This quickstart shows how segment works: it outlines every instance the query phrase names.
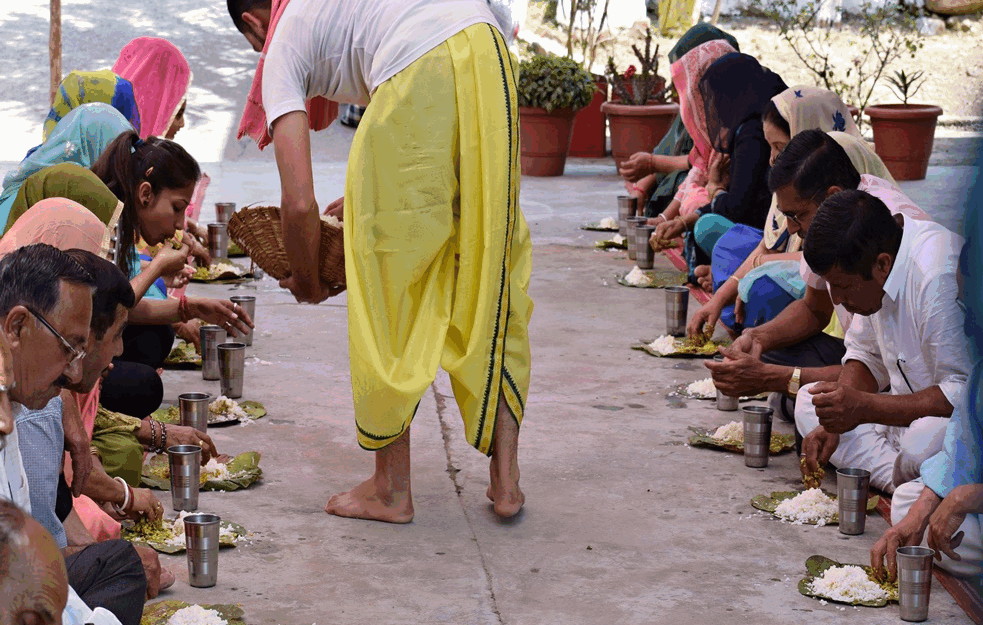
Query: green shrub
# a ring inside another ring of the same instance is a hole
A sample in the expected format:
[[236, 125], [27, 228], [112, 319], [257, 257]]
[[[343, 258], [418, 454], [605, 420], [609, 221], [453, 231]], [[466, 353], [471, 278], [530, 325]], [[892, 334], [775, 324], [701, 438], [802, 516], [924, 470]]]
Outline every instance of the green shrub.
[[549, 55], [540, 55], [521, 62], [519, 69], [518, 92], [519, 106], [541, 108], [551, 112], [558, 109], [580, 109], [588, 105], [592, 99], [596, 88], [592, 75], [571, 59]]

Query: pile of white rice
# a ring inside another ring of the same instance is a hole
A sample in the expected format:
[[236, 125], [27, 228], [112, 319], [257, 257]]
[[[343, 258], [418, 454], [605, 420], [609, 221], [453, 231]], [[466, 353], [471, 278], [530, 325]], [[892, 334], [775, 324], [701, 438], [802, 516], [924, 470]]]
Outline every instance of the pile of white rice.
[[220, 262], [213, 263], [209, 272], [214, 275], [220, 275], [226, 273], [233, 273], [237, 275], [241, 272], [240, 268], [229, 262], [218, 261]]
[[168, 625], [228, 625], [218, 612], [214, 610], [204, 608], [199, 605], [191, 605], [175, 612], [167, 621]]
[[616, 244], [620, 246], [624, 244], [627, 238], [619, 234], [616, 234], [612, 237], [611, 242]]
[[652, 284], [652, 278], [649, 276], [636, 265], [624, 278], [627, 283], [633, 286], [646, 286]]
[[676, 352], [675, 342], [675, 338], [669, 335], [663, 335], [654, 340], [652, 343], [648, 344], [648, 347], [660, 355], [664, 355]]
[[[191, 514], [197, 514], [200, 512], [192, 512], [182, 511], [177, 518], [172, 521], [166, 519], [162, 520], [165, 528], [169, 526], [173, 535], [164, 544], [175, 547], [182, 547], [186, 544], [184, 535], [185, 533], [184, 519]], [[220, 523], [220, 527], [219, 531], [220, 539], [231, 539], [234, 543], [237, 538], [232, 529]]]
[[213, 457], [206, 464], [201, 467], [201, 476], [205, 478], [204, 481], [221, 481], [234, 479], [240, 476], [241, 473], [236, 473], [229, 471], [227, 463], [222, 463]]
[[598, 225], [599, 228], [608, 229], [614, 229], [618, 228], [618, 224], [616, 220], [610, 217], [606, 217], [601, 219]]
[[712, 438], [722, 441], [737, 443], [743, 443], [744, 439], [744, 427], [742, 422], [732, 421], [721, 426], [712, 434]]
[[326, 223], [330, 226], [338, 228], [342, 228], [342, 222], [336, 217], [332, 215], [325, 215], [321, 214], [321, 221]]
[[887, 599], [890, 594], [870, 579], [866, 571], [861, 567], [853, 565], [829, 568], [822, 575], [811, 582], [810, 587], [812, 592], [830, 599], [849, 603], [878, 601]]
[[249, 419], [249, 415], [240, 407], [239, 403], [234, 400], [230, 399], [223, 395], [221, 395], [214, 401], [210, 403], [209, 410], [212, 414], [219, 415], [227, 415], [243, 420]]
[[799, 525], [811, 523], [822, 526], [832, 521], [838, 513], [838, 503], [819, 488], [811, 488], [791, 498], [783, 501], [775, 509], [775, 515], [790, 523]]
[[[713, 382], [712, 378], [706, 378], [687, 385], [686, 390], [686, 394], [693, 397], [706, 398], [712, 398], [716, 396], [716, 388]], [[743, 426], [741, 426], [741, 440], [743, 440]]]

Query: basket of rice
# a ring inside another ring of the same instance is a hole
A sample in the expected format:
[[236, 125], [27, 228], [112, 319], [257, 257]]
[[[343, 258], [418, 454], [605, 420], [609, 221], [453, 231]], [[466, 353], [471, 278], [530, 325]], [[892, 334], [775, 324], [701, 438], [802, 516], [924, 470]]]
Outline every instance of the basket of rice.
[[[241, 247], [254, 263], [270, 276], [278, 280], [286, 278], [289, 274], [289, 266], [285, 249], [279, 208], [270, 206], [245, 207], [238, 211], [229, 219], [228, 230], [230, 238]], [[345, 285], [344, 250], [343, 232], [341, 222], [335, 217], [322, 215], [320, 223], [321, 227], [320, 248], [320, 274], [321, 280], [333, 286], [341, 286]]]

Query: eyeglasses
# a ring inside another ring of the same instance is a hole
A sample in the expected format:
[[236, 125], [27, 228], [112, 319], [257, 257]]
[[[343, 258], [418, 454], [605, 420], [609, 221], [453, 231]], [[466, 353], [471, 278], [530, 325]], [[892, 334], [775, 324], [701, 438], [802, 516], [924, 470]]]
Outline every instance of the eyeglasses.
[[789, 221], [794, 223], [798, 226], [802, 225], [797, 214], [791, 212], [781, 211], [779, 212]]
[[58, 339], [71, 357], [67, 366], [71, 366], [83, 359], [86, 355], [85, 350], [78, 350], [39, 313], [28, 307], [25, 308], [44, 326]]

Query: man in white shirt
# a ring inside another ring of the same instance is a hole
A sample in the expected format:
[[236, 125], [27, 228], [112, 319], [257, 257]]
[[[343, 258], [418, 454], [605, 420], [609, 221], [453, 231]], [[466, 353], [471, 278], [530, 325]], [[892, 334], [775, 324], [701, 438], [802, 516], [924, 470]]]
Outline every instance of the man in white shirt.
[[469, 444], [491, 457], [488, 495], [498, 516], [514, 517], [525, 502], [519, 483], [517, 441], [528, 389], [531, 250], [528, 228], [518, 206], [518, 126], [517, 65], [486, 0], [227, 0], [232, 21], [255, 50], [264, 50], [239, 131], [264, 146], [272, 136], [282, 189], [281, 214], [290, 275], [280, 283], [301, 302], [318, 303], [343, 290], [321, 279], [319, 269], [320, 224], [313, 182], [309, 131], [324, 126], [316, 112], [320, 99], [368, 106], [350, 150], [345, 196], [328, 207], [332, 215], [344, 217], [345, 261], [351, 366], [357, 438], [361, 447], [375, 452], [375, 475], [350, 491], [330, 498], [324, 510], [330, 514], [399, 523], [412, 521], [409, 427], [420, 401], [441, 366], [449, 373]]
[[957, 302], [958, 256], [963, 243], [961, 237], [934, 223], [892, 214], [881, 200], [862, 191], [843, 191], [826, 199], [815, 216], [804, 243], [804, 257], [812, 271], [826, 280], [833, 303], [855, 315], [845, 338], [846, 352], [837, 382], [820, 382], [802, 389], [795, 411], [796, 427], [803, 436], [804, 475], [809, 475], [828, 460], [835, 466], [865, 469], [871, 472], [871, 485], [886, 492], [918, 476], [920, 464], [940, 451], [949, 417], [965, 391], [971, 364], [962, 333], [964, 315]]

